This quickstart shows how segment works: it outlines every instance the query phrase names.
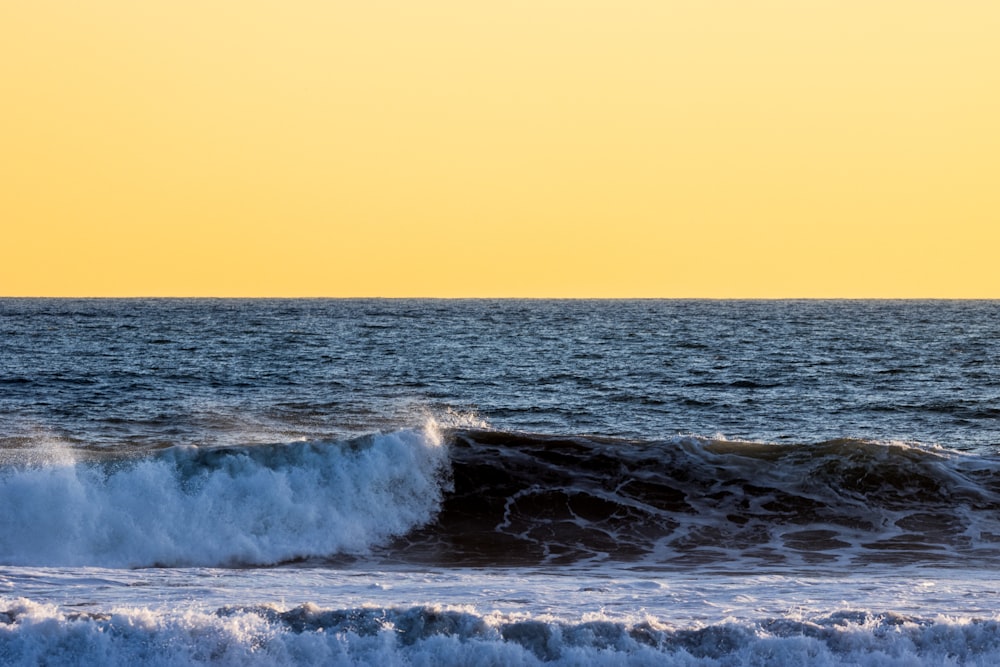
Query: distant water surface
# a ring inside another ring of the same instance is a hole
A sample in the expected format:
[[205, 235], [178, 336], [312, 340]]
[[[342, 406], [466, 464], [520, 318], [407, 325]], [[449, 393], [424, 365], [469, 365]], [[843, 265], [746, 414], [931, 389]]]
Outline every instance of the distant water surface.
[[581, 433], [653, 439], [680, 433], [769, 442], [813, 442], [847, 437], [912, 441], [986, 452], [1000, 443], [1000, 303], [969, 301], [642, 301], [236, 300], [25, 300], [0, 300], [1, 386], [0, 410], [15, 429], [44, 428], [92, 447], [217, 444], [244, 426], [250, 437], [323, 437], [414, 425], [421, 412], [472, 411], [499, 429], [562, 434]]

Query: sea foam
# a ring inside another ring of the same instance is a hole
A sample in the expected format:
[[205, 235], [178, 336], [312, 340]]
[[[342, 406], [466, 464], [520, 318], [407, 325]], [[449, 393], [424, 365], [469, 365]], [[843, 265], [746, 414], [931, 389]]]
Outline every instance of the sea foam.
[[10, 664], [85, 665], [356, 665], [379, 664], [408, 665], [673, 665], [715, 667], [722, 665], [867, 665], [873, 667], [908, 665], [994, 665], [1000, 657], [1000, 627], [995, 620], [909, 617], [891, 613], [843, 611], [808, 619], [778, 618], [726, 622], [694, 627], [674, 627], [651, 619], [634, 624], [608, 619], [567, 622], [537, 618], [517, 619], [435, 606], [323, 609], [310, 604], [286, 610], [270, 606], [158, 611], [147, 608], [123, 608], [100, 612], [67, 612], [25, 599], [0, 599], [0, 660]]
[[0, 563], [11, 565], [92, 565], [110, 567], [271, 564], [296, 559], [362, 552], [430, 520], [438, 509], [447, 475], [447, 453], [434, 423], [425, 428], [369, 436], [346, 442], [309, 442], [221, 449], [177, 447], [140, 459], [94, 462], [59, 458], [3, 467], [0, 474]]

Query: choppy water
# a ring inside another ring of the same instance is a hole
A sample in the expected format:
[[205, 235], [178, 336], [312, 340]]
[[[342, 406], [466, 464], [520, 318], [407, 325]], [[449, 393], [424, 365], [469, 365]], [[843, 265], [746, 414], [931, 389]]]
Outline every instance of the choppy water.
[[1000, 608], [990, 576], [1000, 559], [1000, 302], [0, 300], [0, 664], [111, 664], [366, 664], [993, 664], [1000, 659]]

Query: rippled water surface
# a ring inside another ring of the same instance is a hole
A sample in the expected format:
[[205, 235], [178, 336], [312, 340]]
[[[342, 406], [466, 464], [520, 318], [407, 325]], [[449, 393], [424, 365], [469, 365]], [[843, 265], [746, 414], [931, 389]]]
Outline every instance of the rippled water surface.
[[659, 438], [681, 433], [775, 442], [811, 442], [841, 438], [898, 439], [987, 452], [1000, 443], [1000, 303], [990, 302], [522, 301], [394, 301], [0, 300], [0, 405], [9, 437], [45, 430], [75, 443], [111, 447], [335, 436], [414, 425], [421, 413], [451, 410], [476, 413], [497, 429]]

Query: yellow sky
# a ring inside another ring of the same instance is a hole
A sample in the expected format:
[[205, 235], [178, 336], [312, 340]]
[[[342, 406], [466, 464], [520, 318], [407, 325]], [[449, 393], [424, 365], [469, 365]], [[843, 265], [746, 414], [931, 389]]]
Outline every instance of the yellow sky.
[[246, 0], [4, 0], [0, 5], [0, 295], [788, 297], [1000, 297], [1000, 2], [990, 0]]

